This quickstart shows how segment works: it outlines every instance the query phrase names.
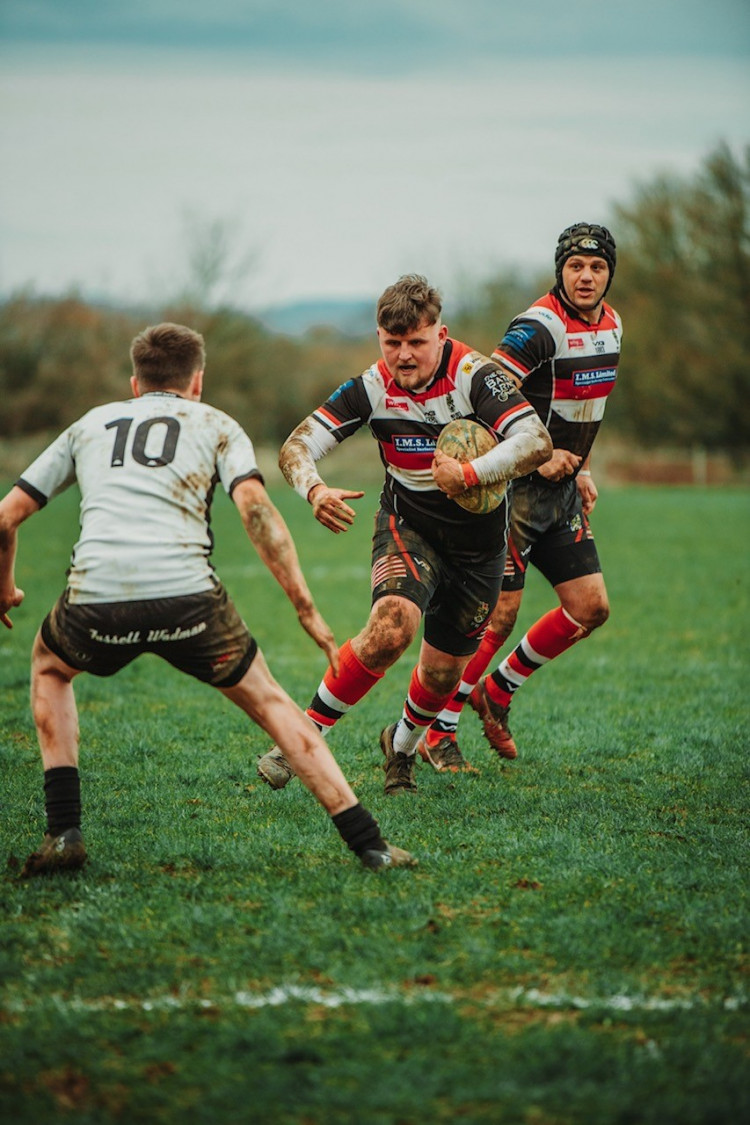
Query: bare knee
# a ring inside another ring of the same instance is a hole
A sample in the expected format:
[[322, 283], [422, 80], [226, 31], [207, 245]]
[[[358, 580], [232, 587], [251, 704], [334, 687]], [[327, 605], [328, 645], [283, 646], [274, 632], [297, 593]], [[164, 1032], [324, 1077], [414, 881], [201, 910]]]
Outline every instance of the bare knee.
[[514, 629], [518, 615], [522, 597], [522, 591], [511, 591], [501, 593], [490, 618], [489, 626], [493, 631], [507, 637]]
[[460, 669], [459, 665], [447, 666], [438, 666], [420, 663], [419, 668], [419, 677], [425, 688], [438, 695], [448, 695], [453, 693], [460, 683]]
[[566, 607], [570, 616], [589, 633], [605, 624], [610, 614], [609, 603], [605, 599], [593, 601], [579, 608], [577, 612]]
[[609, 617], [610, 613], [610, 609], [608, 603], [604, 602], [596, 607], [587, 628], [591, 630], [595, 629], [605, 624]]
[[573, 620], [590, 633], [605, 623], [609, 616], [609, 605], [607, 593], [601, 574], [596, 574], [583, 577], [560, 584], [555, 588], [562, 607]]
[[378, 600], [373, 607], [367, 625], [351, 642], [356, 655], [366, 667], [375, 672], [387, 670], [403, 653], [415, 638], [421, 618], [421, 612], [416, 605], [402, 598], [386, 597]]

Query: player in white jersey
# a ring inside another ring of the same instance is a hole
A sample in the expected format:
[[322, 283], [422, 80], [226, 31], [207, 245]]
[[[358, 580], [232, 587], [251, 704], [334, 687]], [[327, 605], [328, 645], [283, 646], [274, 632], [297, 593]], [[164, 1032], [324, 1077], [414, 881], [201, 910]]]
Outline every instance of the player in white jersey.
[[[616, 244], [609, 230], [598, 225], [580, 222], [561, 232], [555, 254], [556, 286], [513, 320], [492, 355], [507, 375], [517, 383], [548, 428], [554, 445], [552, 458], [534, 472], [513, 482], [508, 556], [502, 590], [477, 653], [464, 672], [459, 690], [426, 734], [419, 747], [421, 755], [437, 767], [457, 756], [455, 735], [461, 711], [468, 700], [480, 716], [487, 740], [502, 758], [514, 759], [518, 752], [507, 722], [512, 696], [534, 672], [589, 635], [607, 620], [609, 609], [607, 593], [589, 518], [598, 496], [591, 470], [591, 450], [602, 420], [608, 396], [615, 386], [623, 328], [618, 313], [605, 301], [616, 267]], [[481, 679], [491, 660], [512, 632], [519, 611], [529, 562], [539, 570], [555, 590], [560, 604], [537, 621], [492, 675]]]
[[[551, 453], [550, 437], [534, 409], [493, 361], [450, 337], [441, 319], [441, 295], [420, 275], [407, 275], [384, 291], [377, 305], [377, 320], [381, 359], [361, 375], [341, 385], [318, 410], [298, 425], [281, 449], [280, 464], [288, 482], [311, 504], [314, 517], [332, 532], [346, 531], [356, 515], [348, 502], [364, 494], [327, 486], [318, 473], [317, 461], [365, 424], [377, 441], [386, 472], [373, 539], [370, 617], [364, 627], [339, 650], [339, 670], [329, 668], [306, 713], [325, 732], [369, 691], [412, 643], [424, 617], [424, 636], [400, 720], [381, 731], [380, 745], [385, 757], [385, 792], [390, 795], [415, 792], [415, 754], [420, 735], [450, 699], [478, 643], [499, 591], [505, 556], [506, 504], [487, 514], [471, 514], [453, 501], [472, 484], [504, 481], [537, 468]], [[497, 435], [498, 443], [485, 454], [463, 464], [435, 447], [445, 424], [460, 417], [476, 419]], [[274, 788], [283, 788], [293, 772], [277, 747], [259, 760], [259, 774]]]
[[21, 605], [24, 594], [15, 584], [14, 569], [19, 525], [74, 481], [81, 487], [81, 533], [73, 552], [67, 587], [39, 629], [32, 652], [31, 687], [32, 708], [43, 762], [47, 828], [41, 847], [27, 858], [21, 877], [81, 868], [88, 858], [82, 836], [77, 714], [72, 682], [80, 672], [109, 677], [145, 651], [158, 655], [182, 671], [221, 690], [283, 748], [305, 784], [331, 816], [343, 839], [369, 869], [411, 865], [411, 855], [384, 842], [375, 819], [361, 806], [319, 733], [277, 682], [211, 565], [210, 507], [216, 484], [221, 483], [236, 505], [252, 544], [295, 608], [301, 625], [336, 667], [339, 658], [333, 634], [314, 604], [287, 527], [266, 492], [251, 440], [235, 420], [201, 401], [205, 356], [203, 337], [185, 326], [167, 323], [144, 329], [131, 344], [133, 398], [94, 408], [60, 435], [24, 473], [0, 504], [0, 621], [11, 629], [10, 609]]

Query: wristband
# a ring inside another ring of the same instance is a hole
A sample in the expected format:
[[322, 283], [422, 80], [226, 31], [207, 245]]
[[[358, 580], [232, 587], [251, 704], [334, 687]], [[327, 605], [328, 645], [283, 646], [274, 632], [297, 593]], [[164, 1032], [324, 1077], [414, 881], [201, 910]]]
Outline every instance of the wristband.
[[579, 476], [588, 476], [590, 477], [592, 475], [590, 470], [579, 470], [578, 475]]
[[471, 462], [462, 463], [462, 471], [467, 488], [475, 486], [479, 483], [479, 478]]

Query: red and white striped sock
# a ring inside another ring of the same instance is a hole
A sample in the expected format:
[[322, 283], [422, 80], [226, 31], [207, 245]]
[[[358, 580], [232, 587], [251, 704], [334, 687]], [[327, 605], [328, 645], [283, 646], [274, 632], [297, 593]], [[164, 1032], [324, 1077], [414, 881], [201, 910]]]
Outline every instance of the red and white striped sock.
[[539, 619], [528, 631], [513, 651], [485, 681], [486, 690], [493, 701], [504, 707], [508, 706], [515, 691], [538, 669], [589, 635], [590, 631], [573, 619], [562, 607], [558, 606]]
[[337, 677], [329, 666], [306, 713], [325, 735], [346, 712], [368, 693], [384, 674], [372, 672], [356, 656], [351, 646], [351, 642], [347, 640], [340, 648], [339, 653], [340, 665]]
[[445, 694], [437, 694], [426, 689], [419, 678], [418, 669], [414, 667], [401, 718], [394, 733], [393, 742], [394, 750], [409, 755], [414, 754], [418, 743], [423, 733], [450, 699], [453, 693]]
[[479, 647], [464, 670], [461, 681], [457, 690], [437, 716], [427, 734], [428, 744], [435, 745], [445, 736], [454, 737], [466, 701], [506, 639], [508, 634], [498, 633], [488, 627], [485, 632]]

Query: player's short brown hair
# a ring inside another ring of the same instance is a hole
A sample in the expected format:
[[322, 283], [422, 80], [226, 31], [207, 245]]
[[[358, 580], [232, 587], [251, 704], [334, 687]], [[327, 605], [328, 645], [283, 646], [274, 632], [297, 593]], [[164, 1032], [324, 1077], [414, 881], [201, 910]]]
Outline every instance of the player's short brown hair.
[[425, 321], [429, 324], [436, 324], [440, 319], [442, 308], [442, 299], [438, 290], [429, 284], [425, 277], [415, 274], [404, 275], [382, 293], [377, 305], [377, 324], [387, 332], [397, 335], [404, 335], [414, 330]]
[[154, 389], [172, 387], [179, 390], [187, 389], [193, 375], [205, 368], [205, 344], [202, 335], [187, 327], [169, 322], [147, 327], [134, 338], [131, 344], [130, 355], [134, 374], [141, 385]]

